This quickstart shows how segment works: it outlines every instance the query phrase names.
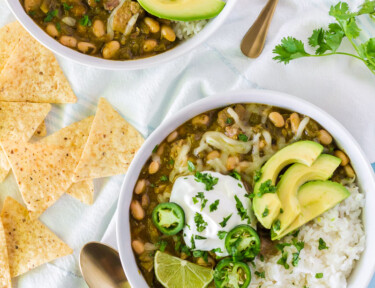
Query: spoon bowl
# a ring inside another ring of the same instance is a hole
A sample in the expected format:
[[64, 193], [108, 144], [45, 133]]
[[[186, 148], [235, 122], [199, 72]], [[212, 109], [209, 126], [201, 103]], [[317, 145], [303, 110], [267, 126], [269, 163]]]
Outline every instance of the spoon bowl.
[[81, 250], [79, 262], [82, 275], [84, 279], [90, 288], [130, 288], [130, 287], [122, 267], [118, 252], [109, 246], [98, 242], [89, 242]]

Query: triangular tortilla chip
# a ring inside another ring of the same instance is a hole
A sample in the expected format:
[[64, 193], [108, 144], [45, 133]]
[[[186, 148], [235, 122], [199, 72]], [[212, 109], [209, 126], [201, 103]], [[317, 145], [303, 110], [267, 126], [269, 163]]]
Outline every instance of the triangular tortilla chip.
[[[9, 141], [16, 141], [27, 142], [32, 136], [40, 124], [45, 118], [51, 109], [51, 105], [44, 103], [28, 103], [6, 102], [0, 102], [0, 142], [4, 140]], [[0, 183], [4, 180], [10, 170], [10, 166], [2, 149], [0, 149]]]
[[89, 116], [89, 117], [65, 127], [43, 139], [38, 143], [44, 143], [52, 145], [66, 147], [83, 148], [87, 141], [90, 131], [91, 126], [95, 116]]
[[20, 24], [16, 21], [17, 22], [13, 22], [6, 25], [0, 29], [0, 44], [1, 42], [0, 49], [0, 72], [4, 67], [13, 52], [15, 48], [18, 44], [19, 40], [24, 37], [27, 33]]
[[94, 196], [94, 184], [93, 180], [86, 180], [84, 181], [78, 182], [71, 185], [66, 193], [71, 196], [79, 200], [83, 203], [88, 205], [92, 205], [93, 204]]
[[26, 102], [47, 103], [75, 103], [77, 99], [72, 90], [69, 83], [65, 77], [53, 53], [48, 50], [27, 34], [22, 38], [0, 74], [0, 101]]
[[11, 288], [11, 279], [10, 275], [9, 262], [7, 249], [7, 245], [5, 235], [4, 227], [3, 227], [1, 219], [0, 220], [0, 288]]
[[[44, 143], [52, 145], [67, 147], [72, 147], [79, 148], [82, 152], [84, 146], [87, 141], [94, 116], [90, 116], [90, 117], [70, 125], [43, 139], [38, 143]], [[93, 199], [94, 187], [93, 180], [88, 180], [77, 183], [73, 183], [66, 193], [79, 200], [86, 204], [90, 205], [93, 203]]]
[[27, 272], [43, 264], [64, 256], [72, 254], [72, 249], [61, 240], [51, 231], [38, 220], [31, 220], [26, 209], [11, 197], [7, 197], [4, 203], [3, 209], [1, 213], [1, 219], [4, 226], [8, 250], [10, 271], [11, 277], [15, 277]]
[[126, 121], [118, 114], [104, 98], [100, 98], [96, 114], [91, 128], [89, 137], [78, 165], [74, 173], [73, 181], [77, 182], [85, 180], [110, 176], [120, 174], [124, 174], [127, 170], [135, 154], [144, 141], [141, 135]]
[[47, 135], [47, 130], [46, 125], [44, 120], [39, 126], [35, 132], [34, 135], [35, 136], [39, 137], [43, 137]]
[[24, 201], [29, 211], [31, 211], [30, 216], [33, 219], [37, 217], [53, 204], [65, 193], [72, 183], [72, 175], [81, 154], [79, 150], [75, 148], [64, 148], [58, 146], [34, 143], [34, 144], [27, 143], [7, 142], [3, 141], [1, 144], [4, 151], [11, 166]]

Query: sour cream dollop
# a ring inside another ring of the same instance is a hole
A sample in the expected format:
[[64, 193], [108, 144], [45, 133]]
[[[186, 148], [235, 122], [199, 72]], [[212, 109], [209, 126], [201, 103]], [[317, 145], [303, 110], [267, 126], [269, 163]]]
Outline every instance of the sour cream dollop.
[[[175, 182], [172, 191], [170, 201], [175, 203], [182, 207], [185, 213], [185, 226], [183, 230], [183, 235], [186, 245], [193, 250], [211, 251], [215, 249], [217, 255], [224, 256], [228, 255], [224, 243], [225, 237], [220, 240], [219, 235], [226, 235], [223, 231], [228, 232], [239, 224], [252, 224], [251, 200], [244, 195], [248, 194], [242, 182], [232, 177], [215, 172], [205, 171], [201, 174], [206, 174], [218, 179], [212, 190], [207, 191], [204, 183], [198, 182], [194, 175], [179, 177]], [[235, 196], [241, 203], [244, 209], [241, 211]], [[242, 220], [243, 216], [243, 211], [246, 211], [246, 218]], [[223, 222], [229, 215], [230, 216], [225, 225]], [[215, 203], [218, 203], [216, 209], [214, 209]]]

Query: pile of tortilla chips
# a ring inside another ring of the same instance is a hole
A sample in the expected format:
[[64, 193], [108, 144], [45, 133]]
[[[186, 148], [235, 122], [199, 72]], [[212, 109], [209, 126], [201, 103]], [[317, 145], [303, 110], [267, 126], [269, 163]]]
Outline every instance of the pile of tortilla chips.
[[101, 98], [95, 116], [91, 116], [70, 125], [48, 136], [45, 119], [51, 108], [51, 104], [75, 103], [77, 100], [54, 55], [31, 37], [18, 23], [14, 22], [0, 29], [0, 43], [6, 43], [0, 47], [0, 183], [4, 180], [11, 170], [15, 177], [26, 208], [12, 198], [6, 198], [1, 214], [0, 229], [0, 288], [9, 287], [11, 279], [47, 262], [72, 253], [72, 250], [39, 221], [38, 217], [65, 193], [70, 195], [86, 204], [93, 204], [94, 184], [92, 179], [122, 174], [126, 172], [136, 152], [143, 143], [143, 137], [117, 113], [105, 99]]

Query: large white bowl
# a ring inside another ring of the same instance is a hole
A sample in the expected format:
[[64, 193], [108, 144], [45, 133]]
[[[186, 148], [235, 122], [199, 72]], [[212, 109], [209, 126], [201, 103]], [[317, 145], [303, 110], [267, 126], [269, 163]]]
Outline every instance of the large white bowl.
[[366, 233], [366, 247], [349, 280], [348, 288], [367, 288], [375, 269], [375, 182], [373, 170], [357, 142], [339, 122], [322, 110], [308, 102], [284, 93], [260, 90], [249, 90], [228, 93], [210, 97], [196, 102], [177, 112], [174, 116], [167, 119], [159, 126], [145, 142], [133, 161], [129, 169], [123, 184], [118, 204], [117, 233], [117, 240], [122, 264], [132, 287], [143, 288], [148, 287], [137, 266], [131, 246], [129, 218], [129, 208], [132, 197], [132, 192], [142, 167], [150, 156], [156, 144], [158, 144], [180, 125], [197, 115], [206, 111], [236, 103], [261, 103], [280, 107], [307, 115], [318, 122], [328, 130], [336, 140], [339, 146], [344, 149], [350, 158], [357, 175], [358, 182], [362, 191], [366, 196], [366, 204], [363, 216]]
[[192, 50], [210, 37], [223, 23], [230, 14], [237, 0], [226, 0], [227, 3], [221, 13], [210, 21], [203, 30], [193, 37], [188, 40], [182, 42], [172, 49], [160, 54], [150, 57], [141, 59], [125, 61], [120, 61], [108, 60], [83, 54], [72, 49], [66, 47], [51, 37], [32, 20], [30, 16], [26, 14], [19, 0], [6, 0], [10, 9], [19, 21], [30, 34], [42, 44], [55, 53], [64, 57], [85, 65], [103, 69], [118, 70], [129, 70], [142, 69], [157, 65], [175, 58], [184, 54]]

